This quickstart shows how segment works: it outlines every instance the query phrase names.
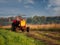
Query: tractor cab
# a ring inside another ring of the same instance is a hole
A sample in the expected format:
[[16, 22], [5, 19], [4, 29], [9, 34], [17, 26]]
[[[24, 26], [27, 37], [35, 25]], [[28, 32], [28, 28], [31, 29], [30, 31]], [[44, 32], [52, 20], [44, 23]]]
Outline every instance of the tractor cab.
[[20, 22], [20, 26], [22, 27], [26, 27], [26, 20], [24, 19], [23, 18]]

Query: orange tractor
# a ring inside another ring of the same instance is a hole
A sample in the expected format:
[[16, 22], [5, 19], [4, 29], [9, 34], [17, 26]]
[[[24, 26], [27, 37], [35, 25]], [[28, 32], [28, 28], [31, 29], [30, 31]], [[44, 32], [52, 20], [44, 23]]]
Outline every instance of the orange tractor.
[[21, 17], [17, 17], [15, 21], [13, 22], [12, 23], [12, 30], [15, 31], [21, 30], [22, 32], [26, 31], [29, 32], [29, 27], [26, 26], [26, 19], [24, 19]]

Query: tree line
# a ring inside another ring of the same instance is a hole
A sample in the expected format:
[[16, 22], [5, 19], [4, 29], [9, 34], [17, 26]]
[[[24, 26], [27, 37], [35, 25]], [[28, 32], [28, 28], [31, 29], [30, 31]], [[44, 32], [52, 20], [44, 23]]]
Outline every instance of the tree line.
[[58, 23], [56, 24], [60, 23], [60, 16], [49, 17], [41, 16], [33, 16], [35, 17], [31, 17], [27, 18], [27, 23], [34, 24], [47, 24]]
[[[34, 16], [32, 17], [25, 17], [26, 19], [27, 24], [50, 24], [55, 23], [59, 24], [60, 22], [60, 16], [47, 17], [43, 16]], [[10, 17], [6, 18], [0, 18], [0, 25], [7, 25], [11, 24], [11, 23], [14, 18], [15, 17]]]

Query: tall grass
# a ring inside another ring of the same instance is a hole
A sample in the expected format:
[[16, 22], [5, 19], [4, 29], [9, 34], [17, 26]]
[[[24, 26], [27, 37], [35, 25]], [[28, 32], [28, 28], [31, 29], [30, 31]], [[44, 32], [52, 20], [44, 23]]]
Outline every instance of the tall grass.
[[30, 25], [26, 25], [30, 27], [30, 30], [34, 30], [37, 31], [35, 30], [46, 31], [60, 31], [60, 24], [48, 24], [36, 25], [32, 25], [28, 24]]

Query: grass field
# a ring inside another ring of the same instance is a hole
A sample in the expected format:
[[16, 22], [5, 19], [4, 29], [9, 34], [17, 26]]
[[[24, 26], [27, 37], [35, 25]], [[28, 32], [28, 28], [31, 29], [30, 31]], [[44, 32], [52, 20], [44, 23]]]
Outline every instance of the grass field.
[[30, 28], [30, 32], [28, 33], [21, 33], [11, 32], [10, 29], [11, 31], [11, 26], [1, 26], [0, 29], [0, 45], [60, 45], [60, 24], [49, 24], [43, 25], [45, 24], [40, 25], [36, 25], [28, 24], [27, 26], [31, 27]]
[[47, 44], [39, 40], [36, 40], [30, 37], [28, 37], [23, 33], [10, 32], [10, 31], [2, 29], [0, 29], [0, 45], [45, 45]]

